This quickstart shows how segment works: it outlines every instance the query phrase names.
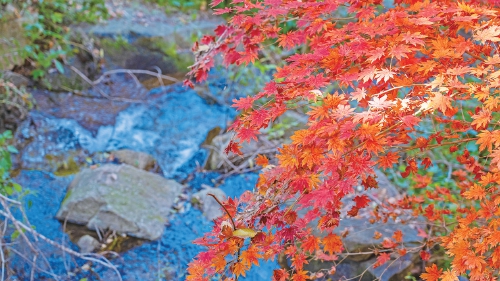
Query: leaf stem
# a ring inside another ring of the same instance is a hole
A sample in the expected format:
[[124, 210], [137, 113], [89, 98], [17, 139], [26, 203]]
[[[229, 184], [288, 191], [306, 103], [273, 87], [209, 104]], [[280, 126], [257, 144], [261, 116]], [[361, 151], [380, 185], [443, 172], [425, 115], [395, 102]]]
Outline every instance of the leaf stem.
[[226, 208], [219, 200], [214, 194], [209, 193], [206, 195], [208, 195], [214, 198], [219, 205], [223, 208], [231, 220], [231, 222], [233, 226], [233, 230], [236, 230], [236, 226], [233, 218], [229, 212]]

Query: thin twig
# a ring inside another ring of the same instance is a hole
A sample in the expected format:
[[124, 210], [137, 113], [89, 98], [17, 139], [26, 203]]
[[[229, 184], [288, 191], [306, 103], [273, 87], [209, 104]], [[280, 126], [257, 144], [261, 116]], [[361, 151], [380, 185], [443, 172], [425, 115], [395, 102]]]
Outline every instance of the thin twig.
[[7, 223], [5, 221], [4, 223], [4, 229], [2, 233], [3, 234], [1, 239], [0, 240], [0, 255], [2, 264], [1, 267], [1, 281], [4, 281], [5, 279], [5, 264], [6, 262], [4, 254], [4, 250], [3, 246], [4, 242], [3, 236], [5, 235], [6, 231], [6, 227]]
[[228, 215], [231, 220], [233, 226], [233, 230], [236, 230], [236, 226], [232, 216], [231, 215], [226, 208], [219, 200], [214, 194], [209, 193], [206, 195], [208, 195], [214, 198], [217, 202], [225, 211]]
[[102, 82], [107, 75], [124, 73], [143, 74], [149, 75], [157, 77], [174, 82], [179, 82], [179, 80], [173, 77], [161, 74], [161, 72], [159, 73], [151, 71], [146, 70], [132, 69], [117, 69], [115, 70], [110, 70], [103, 73], [99, 78], [92, 82], [93, 85], [97, 85]]
[[[10, 199], [0, 194], [0, 203], [5, 210], [0, 210], [0, 215], [4, 216], [8, 220], [10, 219], [21, 237], [22, 237], [26, 245], [28, 245], [31, 250], [35, 255], [32, 262], [33, 267], [37, 267], [36, 262], [37, 257], [40, 252], [41, 251], [37, 250], [26, 235], [26, 233], [30, 233], [34, 237], [35, 241], [39, 239], [63, 251], [79, 258], [99, 264], [114, 270], [118, 276], [118, 280], [122, 281], [121, 275], [116, 267], [111, 262], [101, 255], [91, 254], [81, 254], [50, 239], [34, 230], [29, 224], [27, 225], [17, 220], [11, 212], [7, 202], [20, 206], [22, 206], [20, 202]], [[45, 258], [45, 261], [50, 269], [50, 263]], [[35, 275], [32, 271], [31, 276], [32, 281]]]
[[104, 97], [110, 100], [117, 101], [133, 103], [143, 103], [146, 101], [132, 99], [116, 97], [112, 97], [108, 95], [101, 90], [96, 87], [95, 88], [96, 84], [94, 84], [94, 81], [92, 81], [84, 74], [79, 70], [73, 66], [70, 66], [70, 68], [86, 82], [92, 86]]

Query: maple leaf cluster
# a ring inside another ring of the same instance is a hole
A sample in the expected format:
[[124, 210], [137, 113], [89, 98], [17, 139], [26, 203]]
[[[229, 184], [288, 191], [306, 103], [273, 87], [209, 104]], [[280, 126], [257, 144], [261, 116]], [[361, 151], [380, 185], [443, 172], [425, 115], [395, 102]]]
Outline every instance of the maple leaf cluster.
[[[355, 216], [370, 204], [367, 195], [354, 196], [354, 204], [346, 214], [342, 213], [342, 198], [357, 192], [354, 187], [378, 188], [374, 168], [389, 169], [404, 162], [403, 178], [411, 177], [421, 193], [404, 197], [372, 211], [375, 221], [402, 215], [397, 208], [414, 216], [426, 217], [429, 227], [418, 230], [426, 240], [420, 247], [409, 249], [401, 242], [401, 232], [385, 239], [375, 266], [379, 266], [410, 251], [418, 251], [425, 262], [431, 259], [430, 250], [436, 243], [442, 246], [452, 260], [450, 268], [443, 269], [431, 263], [420, 277], [426, 281], [455, 280], [462, 274], [473, 280], [496, 280], [500, 267], [500, 131], [498, 127], [500, 104], [500, 20], [496, 1], [395, 1], [394, 7], [384, 9], [380, 0], [233, 0], [231, 6], [215, 10], [215, 14], [230, 14], [230, 22], [217, 28], [214, 36], [206, 36], [192, 48], [197, 54], [197, 61], [192, 67], [186, 84], [206, 79], [216, 54], [220, 54], [225, 64], [249, 64], [259, 59], [259, 51], [271, 44], [298, 51], [285, 59], [284, 66], [277, 69], [273, 79], [257, 95], [236, 100], [233, 105], [242, 113], [230, 128], [237, 134], [226, 151], [239, 153], [238, 142], [256, 140], [260, 130], [267, 127], [285, 112], [302, 104], [309, 104], [307, 128], [295, 132], [289, 144], [284, 144], [277, 155], [278, 165], [269, 167], [261, 173], [255, 192], [247, 192], [240, 198], [223, 202], [226, 215], [216, 221], [212, 231], [195, 242], [208, 248], [190, 264], [188, 280], [208, 280], [217, 273], [225, 280], [235, 280], [263, 260], [273, 259], [282, 252], [291, 263], [291, 269], [275, 269], [273, 280], [307, 280], [334, 273], [334, 268], [319, 272], [309, 272], [304, 268], [312, 259], [336, 261], [343, 250], [341, 237], [333, 232], [342, 216]], [[455, 182], [457, 192], [435, 184], [427, 170], [437, 164], [424, 152], [445, 147], [454, 158], [454, 165], [450, 164], [449, 178]], [[283, 22], [296, 22], [296, 28], [284, 31]], [[433, 124], [434, 132], [424, 131], [422, 124]], [[341, 9], [347, 11], [347, 17], [336, 17]], [[267, 159], [260, 157], [259, 164], [267, 166]], [[447, 208], [451, 203], [456, 207], [454, 212]], [[222, 0], [216, 0], [211, 5], [215, 8]], [[471, 147], [476, 147], [477, 154], [470, 153]]]

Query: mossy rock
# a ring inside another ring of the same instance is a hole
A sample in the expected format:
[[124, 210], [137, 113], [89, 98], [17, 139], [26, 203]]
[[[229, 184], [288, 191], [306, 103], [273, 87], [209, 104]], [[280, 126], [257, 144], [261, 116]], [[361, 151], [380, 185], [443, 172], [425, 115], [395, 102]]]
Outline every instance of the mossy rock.
[[[179, 73], [186, 74], [188, 66], [192, 65], [194, 61], [193, 55], [189, 52], [179, 52], [179, 47], [173, 42], [163, 37], [139, 37], [131, 43], [121, 36], [116, 38], [103, 38], [99, 40], [98, 44], [104, 52], [105, 58], [110, 64], [120, 68], [133, 69], [140, 69], [149, 70], [155, 72], [159, 69], [163, 75], [174, 75]], [[142, 81], [152, 77], [149, 75], [136, 75]]]
[[8, 4], [7, 7], [0, 12], [0, 32], [2, 39], [0, 42], [0, 70], [10, 70], [14, 66], [23, 64], [24, 60], [21, 53], [24, 48], [27, 44], [27, 39], [22, 24], [24, 19], [17, 17], [13, 11], [14, 7]]
[[183, 186], [172, 180], [168, 180], [156, 174], [150, 173], [125, 164], [119, 165], [107, 164], [95, 169], [85, 169], [76, 175], [68, 190], [69, 195], [64, 200], [56, 216], [59, 220], [86, 225], [89, 229], [112, 230], [118, 233], [151, 240], [158, 239], [162, 235], [167, 218], [175, 199], [181, 192]]

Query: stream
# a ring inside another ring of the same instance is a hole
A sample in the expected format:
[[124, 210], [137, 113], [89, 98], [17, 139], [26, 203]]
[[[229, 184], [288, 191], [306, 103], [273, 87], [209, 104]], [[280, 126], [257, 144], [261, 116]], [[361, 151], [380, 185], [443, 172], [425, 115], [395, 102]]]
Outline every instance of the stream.
[[[72, 240], [70, 227], [54, 218], [66, 193], [66, 189], [76, 173], [81, 168], [106, 162], [107, 152], [119, 149], [129, 149], [149, 153], [158, 161], [164, 176], [185, 183], [187, 195], [201, 189], [202, 185], [213, 185], [213, 180], [221, 175], [216, 172], [205, 172], [200, 169], [207, 157], [207, 151], [201, 147], [209, 131], [216, 127], [225, 128], [238, 113], [227, 105], [208, 101], [200, 97], [196, 91], [187, 89], [178, 83], [167, 86], [155, 88], [142, 95], [144, 102], [126, 104], [112, 101], [109, 106], [96, 107], [96, 112], [88, 112], [93, 120], [82, 118], [92, 107], [87, 104], [78, 110], [79, 103], [89, 103], [89, 100], [76, 97], [64, 97], [62, 93], [34, 92], [39, 104], [47, 103], [49, 97], [62, 105], [60, 112], [52, 106], [42, 106], [31, 112], [29, 117], [18, 127], [15, 137], [20, 152], [14, 158], [17, 169], [15, 180], [30, 192], [23, 199], [28, 220], [39, 233], [75, 251], [79, 250]], [[117, 269], [123, 280], [185, 280], [187, 264], [203, 249], [190, 242], [211, 230], [212, 222], [204, 218], [201, 212], [187, 200], [179, 203], [183, 207], [174, 212], [161, 239], [154, 241], [140, 241], [109, 260]], [[33, 280], [120, 280], [116, 271], [95, 263], [90, 264], [42, 241], [36, 244], [44, 254], [36, 262], [37, 266]], [[256, 173], [229, 176], [219, 187], [229, 196], [234, 197], [253, 188], [258, 177]], [[27, 245], [17, 245], [13, 247], [18, 253], [13, 256], [10, 266], [16, 271], [17, 280], [30, 280], [32, 266]], [[278, 267], [277, 262], [267, 262], [253, 268], [244, 280], [270, 280], [273, 269]], [[223, 84], [223, 74], [211, 76], [207, 89], [216, 97]], [[116, 79], [123, 80], [125, 75], [118, 74]], [[109, 101], [95, 99], [96, 104]]]

